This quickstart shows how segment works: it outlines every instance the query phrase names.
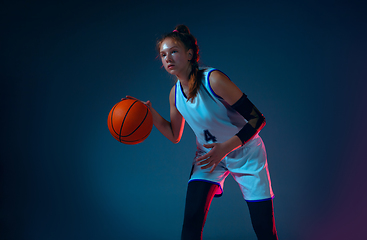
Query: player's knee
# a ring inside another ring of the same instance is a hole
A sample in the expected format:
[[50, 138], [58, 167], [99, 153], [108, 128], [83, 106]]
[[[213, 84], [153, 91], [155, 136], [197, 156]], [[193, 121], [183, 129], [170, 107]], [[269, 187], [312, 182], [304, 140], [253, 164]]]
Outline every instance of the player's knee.
[[205, 220], [205, 212], [196, 208], [191, 208], [193, 209], [187, 209], [184, 216], [184, 220], [182, 230], [182, 240], [190, 239], [191, 240], [197, 239], [201, 239], [203, 228], [203, 227]]
[[198, 229], [202, 227], [205, 216], [205, 213], [202, 211], [197, 210], [195, 211], [189, 211], [185, 212], [184, 221], [183, 225], [184, 225], [185, 228], [192, 229]]
[[187, 220], [186, 222], [185, 220], [182, 229], [182, 231], [181, 240], [201, 240], [203, 227], [202, 228], [202, 224], [198, 221], [191, 221]]
[[255, 232], [258, 237], [258, 239], [276, 239], [272, 237], [275, 236], [276, 236], [276, 231], [272, 224], [270, 223], [266, 223], [256, 222], [258, 223], [253, 223], [253, 227]]
[[248, 203], [252, 222], [253, 228], [259, 240], [278, 240], [275, 224], [273, 208], [272, 201], [270, 200], [268, 201], [252, 203]]

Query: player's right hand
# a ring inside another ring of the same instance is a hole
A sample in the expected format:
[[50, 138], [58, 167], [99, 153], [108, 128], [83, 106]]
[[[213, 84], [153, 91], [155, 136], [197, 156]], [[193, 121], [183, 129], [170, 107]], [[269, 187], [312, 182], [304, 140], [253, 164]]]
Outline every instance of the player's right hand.
[[121, 100], [128, 99], [136, 100], [141, 102], [146, 105], [150, 110], [152, 106], [152, 104], [149, 100], [145, 102], [138, 99], [134, 97], [127, 95], [126, 96], [126, 97], [121, 99]]

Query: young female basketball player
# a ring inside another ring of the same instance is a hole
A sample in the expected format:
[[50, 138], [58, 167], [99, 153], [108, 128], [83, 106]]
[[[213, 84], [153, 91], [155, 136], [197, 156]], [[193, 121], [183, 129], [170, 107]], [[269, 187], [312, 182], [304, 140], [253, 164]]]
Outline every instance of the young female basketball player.
[[265, 124], [265, 119], [258, 109], [251, 103], [247, 97], [224, 73], [212, 68], [206, 68], [200, 69], [198, 65], [199, 55], [199, 50], [196, 39], [185, 25], [178, 25], [174, 31], [164, 35], [157, 45], [163, 65], [167, 72], [177, 77], [177, 82], [173, 87], [169, 95], [170, 109], [170, 121], [165, 120], [152, 106], [150, 101], [145, 102], [152, 112], [154, 125], [165, 136], [174, 143], [179, 143], [186, 120], [195, 133], [197, 140], [197, 151], [188, 185], [182, 233], [181, 239], [186, 240], [202, 239], [202, 233], [208, 211], [213, 197], [222, 195], [224, 179], [231, 174], [238, 183], [249, 208], [253, 227], [258, 239], [278, 239], [276, 231], [273, 210], [273, 197], [264, 144], [258, 134]]

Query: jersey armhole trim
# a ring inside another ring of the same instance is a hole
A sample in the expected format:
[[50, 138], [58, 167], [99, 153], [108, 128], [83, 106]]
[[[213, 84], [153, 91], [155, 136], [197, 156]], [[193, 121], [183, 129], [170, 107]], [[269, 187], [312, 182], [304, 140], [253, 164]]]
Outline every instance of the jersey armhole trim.
[[177, 110], [177, 84], [175, 84], [175, 106]]
[[206, 79], [210, 92], [217, 98], [223, 100], [223, 98], [215, 93], [212, 88], [210, 84], [210, 79], [209, 81], [210, 74], [214, 71], [218, 71], [224, 74], [223, 72], [219, 70], [214, 68], [215, 69], [211, 69], [207, 74], [207, 79]]

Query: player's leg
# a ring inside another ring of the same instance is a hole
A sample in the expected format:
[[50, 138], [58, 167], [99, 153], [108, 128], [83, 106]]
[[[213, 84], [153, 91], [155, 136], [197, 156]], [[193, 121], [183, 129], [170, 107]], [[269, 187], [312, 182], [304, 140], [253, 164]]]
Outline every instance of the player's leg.
[[181, 240], [202, 240], [202, 233], [208, 211], [212, 200], [219, 187], [218, 185], [213, 183], [202, 181], [191, 181], [188, 185], [186, 200], [185, 210], [184, 215], [184, 219], [182, 231]]
[[[261, 138], [258, 135], [246, 144], [241, 152], [241, 148], [227, 155], [228, 166], [235, 166], [235, 168], [228, 167], [229, 170], [241, 189], [244, 198], [248, 205], [253, 227], [259, 240], [269, 240], [278, 239], [275, 226], [273, 206], [272, 197], [274, 196], [271, 185], [270, 176], [268, 168], [266, 152], [265, 147]], [[242, 167], [237, 167], [242, 165]]]
[[277, 233], [275, 223], [274, 214], [273, 203], [272, 199], [268, 200], [255, 202], [251, 202], [247, 201], [247, 205], [248, 205], [252, 223], [255, 232], [259, 240], [278, 240]]

